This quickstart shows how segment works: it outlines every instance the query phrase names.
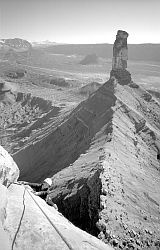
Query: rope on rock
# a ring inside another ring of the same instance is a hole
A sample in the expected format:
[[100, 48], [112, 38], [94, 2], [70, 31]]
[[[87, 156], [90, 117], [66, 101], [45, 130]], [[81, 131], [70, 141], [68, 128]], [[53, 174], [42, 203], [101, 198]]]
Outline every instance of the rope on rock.
[[13, 239], [11, 249], [13, 250], [17, 235], [20, 229], [21, 225], [25, 210], [25, 205], [24, 200], [26, 189], [27, 188], [24, 188], [23, 197], [23, 209], [19, 224]]
[[47, 219], [52, 226], [56, 231], [65, 243], [70, 250], [75, 250], [70, 244], [70, 242], [69, 244], [66, 238], [65, 238], [59, 230], [54, 224], [43, 210], [38, 203], [27, 189], [25, 188], [28, 193], [33, 200], [36, 204]]

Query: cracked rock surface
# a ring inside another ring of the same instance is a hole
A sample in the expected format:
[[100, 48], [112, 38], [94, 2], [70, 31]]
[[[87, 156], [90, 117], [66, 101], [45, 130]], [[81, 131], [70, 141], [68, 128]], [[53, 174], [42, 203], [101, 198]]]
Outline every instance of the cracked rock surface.
[[[83, 249], [104, 250], [108, 249], [109, 250], [113, 248], [107, 246], [102, 242], [96, 238], [77, 228], [70, 222], [65, 218], [56, 210], [52, 207], [48, 206], [45, 201], [38, 197], [33, 194], [28, 186], [19, 185], [10, 183], [9, 187], [1, 184], [3, 183], [1, 180], [0, 187], [1, 198], [0, 201], [0, 229], [1, 249], [6, 250], [14, 249], [21, 250], [43, 249], [50, 250], [48, 249], [62, 250], [75, 249], [79, 250]], [[6, 151], [2, 148], [1, 151], [3, 153], [6, 164], [10, 163], [10, 165], [14, 162]], [[17, 173], [18, 168], [15, 163], [12, 170], [15, 176], [14, 181], [18, 178]], [[9, 180], [10, 171], [3, 177]], [[0, 166], [1, 168], [1, 161]]]
[[160, 145], [160, 105], [159, 101], [146, 91], [138, 86], [134, 88], [130, 85], [122, 85], [115, 79], [110, 79], [85, 101], [78, 105], [58, 127], [50, 128], [46, 136], [41, 138], [38, 142], [29, 144], [13, 155], [20, 169], [21, 173], [20, 178], [33, 181], [40, 181], [46, 177], [52, 177], [53, 183], [49, 194], [53, 201], [58, 205], [59, 211], [77, 226], [84, 230], [95, 235], [105, 243], [109, 244], [116, 249], [146, 249], [155, 250], [159, 249], [160, 243], [160, 163], [159, 159]]

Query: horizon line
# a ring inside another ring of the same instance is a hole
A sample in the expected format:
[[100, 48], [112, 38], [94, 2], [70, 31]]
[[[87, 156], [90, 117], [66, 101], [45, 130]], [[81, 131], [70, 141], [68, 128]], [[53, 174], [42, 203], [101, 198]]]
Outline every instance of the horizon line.
[[[36, 43], [43, 44], [43, 42], [45, 46], [45, 41], [47, 45], [47, 41], [49, 43], [54, 43], [56, 45], [100, 45], [105, 44], [112, 45], [115, 43], [105, 42], [101, 42], [91, 43], [93, 42], [85, 43], [76, 43], [72, 42], [74, 43], [60, 42], [56, 42], [51, 40], [45, 39], [47, 40], [33, 40], [17, 37], [12, 38], [14, 37], [10, 38], [0, 38], [0, 40], [7, 39], [16, 39], [16, 38], [20, 39], [25, 40], [31, 43], [31, 44]], [[128, 43], [128, 45], [148, 45], [146, 44], [151, 45], [160, 45], [160, 42], [141, 42], [137, 43], [138, 42], [134, 43]]]

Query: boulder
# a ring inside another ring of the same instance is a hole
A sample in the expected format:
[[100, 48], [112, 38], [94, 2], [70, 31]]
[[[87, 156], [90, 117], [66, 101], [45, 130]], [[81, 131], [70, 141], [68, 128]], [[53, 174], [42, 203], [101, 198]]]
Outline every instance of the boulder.
[[1, 146], [0, 147], [0, 183], [8, 187], [9, 185], [17, 180], [19, 176], [19, 170], [17, 166], [17, 165], [12, 158], [5, 149]]

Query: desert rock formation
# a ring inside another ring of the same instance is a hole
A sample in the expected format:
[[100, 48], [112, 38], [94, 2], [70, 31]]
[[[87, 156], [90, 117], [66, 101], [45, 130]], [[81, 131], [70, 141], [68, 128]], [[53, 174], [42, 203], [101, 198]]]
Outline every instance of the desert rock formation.
[[[21, 179], [36, 181], [48, 176], [53, 176], [53, 190], [50, 195], [54, 202], [57, 203], [60, 210], [64, 215], [78, 226], [94, 234], [100, 229], [100, 237], [106, 242], [113, 244], [114, 240], [118, 241], [117, 245], [128, 244], [138, 244], [142, 247], [149, 245], [151, 250], [158, 240], [160, 228], [159, 220], [160, 188], [159, 161], [157, 157], [158, 152], [156, 143], [160, 141], [160, 134], [159, 130], [160, 118], [159, 114], [160, 106], [159, 102], [155, 99], [146, 91], [141, 88], [134, 88], [120, 85], [117, 80], [112, 79], [107, 82], [74, 110], [67, 120], [63, 122], [60, 126], [49, 133], [47, 137], [40, 141], [25, 148], [14, 154], [14, 158], [19, 165], [22, 174]], [[98, 228], [97, 230], [95, 226], [96, 219]], [[136, 232], [134, 237], [132, 231]]]
[[0, 183], [8, 187], [9, 185], [18, 179], [19, 175], [19, 170], [16, 164], [12, 158], [5, 149], [4, 150], [2, 146], [0, 146]]
[[23, 49], [21, 48], [26, 49], [30, 49], [32, 47], [31, 43], [30, 43], [26, 40], [18, 38], [13, 38], [15, 39], [1, 39], [0, 42], [1, 47], [3, 46], [7, 46], [13, 49]]
[[113, 50], [113, 54], [112, 69], [125, 69], [127, 68], [128, 52], [127, 42], [128, 34], [127, 32], [120, 30], [118, 30], [116, 37], [116, 39], [114, 43]]
[[113, 49], [113, 53], [112, 66], [111, 77], [114, 76], [118, 79], [119, 83], [125, 85], [123, 84], [127, 84], [131, 82], [131, 77], [130, 73], [126, 70], [127, 66], [128, 54], [128, 50], [127, 43], [128, 33], [124, 31], [120, 30], [118, 30], [114, 44]]
[[84, 65], [97, 64], [98, 64], [98, 58], [96, 54], [88, 54], [90, 55], [86, 55], [85, 58], [80, 61], [80, 64]]
[[[75, 249], [80, 250], [84, 249], [103, 250], [111, 250], [112, 248], [106, 245], [96, 238], [77, 228], [66, 219], [57, 211], [54, 208], [47, 205], [44, 200], [34, 195], [29, 188], [22, 185], [12, 183], [17, 180], [19, 171], [17, 166], [9, 154], [0, 146], [0, 167], [1, 171], [0, 188], [1, 197], [0, 202], [0, 229], [1, 249], [6, 250], [15, 249], [19, 250], [46, 249], [54, 249], [58, 250], [64, 249], [66, 250], [71, 249], [71, 250]], [[10, 185], [8, 187], [8, 180]]]
[[[53, 183], [50, 194], [51, 199], [57, 204], [60, 212], [76, 225], [82, 229], [97, 236], [104, 242], [110, 244], [118, 249], [142, 249], [157, 250], [160, 245], [160, 164], [159, 156], [160, 152], [160, 102], [147, 91], [132, 82], [130, 74], [126, 69], [127, 64], [121, 60], [128, 58], [120, 57], [121, 63], [115, 64], [111, 72], [111, 78], [95, 92], [91, 94], [87, 100], [79, 104], [64, 120], [57, 123], [58, 127], [52, 126], [48, 127], [47, 133], [41, 132], [38, 138], [22, 146], [20, 150], [14, 153], [13, 157], [20, 169], [20, 179], [30, 181], [40, 181], [47, 177], [52, 177]], [[120, 41], [127, 38], [126, 33], [120, 32]], [[127, 52], [125, 39], [124, 51]], [[120, 42], [120, 48], [121, 50], [124, 44]]]
[[79, 93], [81, 93], [83, 95], [89, 96], [91, 94], [95, 92], [101, 85], [100, 83], [96, 82], [92, 82], [88, 84], [81, 87], [79, 91]]

